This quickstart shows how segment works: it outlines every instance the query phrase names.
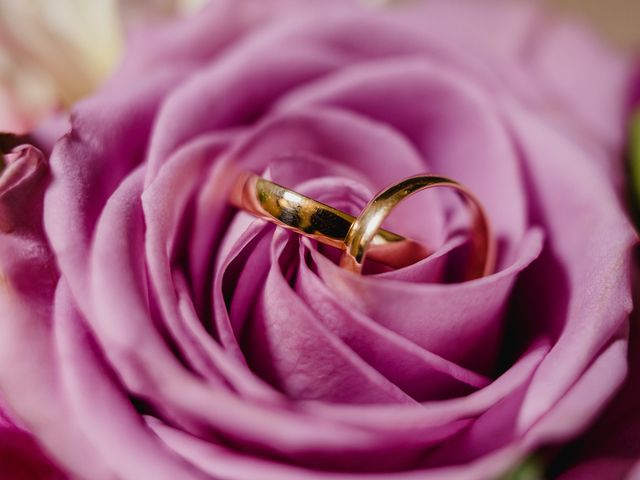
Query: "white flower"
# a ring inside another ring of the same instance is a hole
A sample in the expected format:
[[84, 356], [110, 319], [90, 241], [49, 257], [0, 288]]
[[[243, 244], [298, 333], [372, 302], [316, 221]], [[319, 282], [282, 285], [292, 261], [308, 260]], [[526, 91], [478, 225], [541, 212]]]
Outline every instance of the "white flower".
[[139, 21], [191, 10], [201, 4], [201, 0], [0, 0], [0, 112], [0, 130], [23, 131], [31, 127], [45, 115], [55, 109], [65, 108], [95, 90], [109, 74], [120, 57], [127, 27]]

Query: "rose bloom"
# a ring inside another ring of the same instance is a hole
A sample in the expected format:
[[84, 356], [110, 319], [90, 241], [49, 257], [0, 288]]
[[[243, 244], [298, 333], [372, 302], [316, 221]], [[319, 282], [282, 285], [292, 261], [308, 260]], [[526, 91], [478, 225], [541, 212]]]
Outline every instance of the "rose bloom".
[[[0, 375], [3, 479], [28, 473], [46, 478], [127, 479], [470, 479], [498, 477], [539, 448], [574, 440], [604, 410], [626, 378], [631, 298], [631, 248], [638, 241], [622, 204], [625, 103], [632, 76], [630, 60], [604, 47], [580, 26], [546, 16], [532, 5], [439, 0], [378, 9], [349, 1], [228, 0], [211, 3], [196, 16], [134, 35], [119, 70], [96, 95], [74, 106], [68, 131], [52, 148], [43, 141], [17, 147], [5, 157], [0, 186]], [[379, 189], [413, 174], [436, 172], [466, 184], [485, 205], [499, 243], [496, 273], [470, 282], [461, 279], [468, 242], [465, 209], [446, 192], [433, 191], [418, 196], [389, 220], [389, 227], [435, 248], [435, 254], [407, 268], [358, 276], [336, 266], [336, 252], [228, 206], [234, 171], [249, 170], [355, 215]]]
[[[556, 457], [551, 467], [551, 471], [563, 473], [562, 480], [575, 480], [595, 478], [615, 479], [622, 478], [640, 478], [640, 443], [638, 439], [640, 428], [640, 414], [637, 409], [640, 404], [640, 339], [640, 313], [636, 307], [630, 319], [631, 327], [628, 350], [629, 371], [625, 382], [614, 399], [607, 407], [605, 412], [589, 429], [587, 433], [565, 447]], [[634, 182], [635, 200], [637, 206], [640, 187], [637, 174], [640, 160], [640, 69], [637, 69], [636, 79], [633, 86], [631, 98], [631, 124], [630, 162], [636, 166], [631, 169], [631, 182]], [[640, 298], [640, 261], [636, 252], [632, 275], [634, 305]]]

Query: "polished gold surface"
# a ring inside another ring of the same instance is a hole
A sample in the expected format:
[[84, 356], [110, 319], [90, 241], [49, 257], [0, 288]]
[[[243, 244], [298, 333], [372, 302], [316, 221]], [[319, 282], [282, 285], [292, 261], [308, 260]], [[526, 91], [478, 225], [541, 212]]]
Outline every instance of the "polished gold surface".
[[488, 219], [478, 199], [462, 185], [448, 178], [431, 175], [421, 175], [412, 177], [393, 185], [380, 193], [367, 205], [360, 215], [352, 224], [345, 238], [344, 242], [346, 247], [341, 260], [341, 266], [355, 272], [361, 272], [366, 255], [373, 257], [379, 249], [374, 240], [384, 220], [398, 204], [411, 195], [423, 190], [436, 187], [448, 187], [454, 189], [465, 202], [468, 207], [472, 217], [471, 237], [473, 249], [466, 279], [472, 279], [482, 277], [493, 272], [495, 265], [496, 246]]
[[[231, 203], [259, 217], [328, 245], [341, 249], [345, 248], [345, 238], [356, 218], [342, 211], [290, 190], [282, 186], [251, 173], [240, 175], [231, 196]], [[421, 244], [397, 234], [383, 229], [376, 229], [369, 242], [373, 248], [369, 255], [371, 259], [391, 267], [398, 268], [409, 265], [427, 256], [431, 253]]]

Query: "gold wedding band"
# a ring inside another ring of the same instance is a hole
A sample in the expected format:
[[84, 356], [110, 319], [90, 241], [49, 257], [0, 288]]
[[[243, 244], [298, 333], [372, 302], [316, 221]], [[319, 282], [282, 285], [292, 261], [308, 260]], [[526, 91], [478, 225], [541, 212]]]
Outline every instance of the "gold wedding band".
[[375, 196], [357, 218], [337, 209], [286, 188], [252, 173], [244, 173], [238, 177], [231, 194], [230, 202], [235, 206], [261, 218], [330, 246], [343, 250], [340, 263], [342, 267], [357, 273], [361, 273], [365, 257], [394, 268], [407, 266], [427, 257], [431, 253], [423, 244], [381, 228], [382, 223], [396, 206], [410, 195], [434, 187], [448, 187], [454, 189], [465, 202], [472, 218], [470, 233], [472, 249], [466, 279], [478, 278], [492, 273], [495, 265], [496, 247], [488, 219], [480, 202], [471, 192], [459, 183], [445, 177], [430, 175], [420, 175], [408, 178], [389, 187]]
[[470, 191], [459, 183], [445, 177], [430, 175], [419, 175], [410, 177], [387, 188], [375, 196], [352, 224], [344, 240], [345, 247], [341, 260], [341, 266], [354, 272], [360, 273], [366, 256], [374, 256], [379, 247], [373, 241], [382, 224], [386, 218], [399, 203], [408, 197], [420, 191], [436, 187], [448, 187], [454, 189], [466, 203], [472, 217], [472, 226], [470, 230], [472, 245], [471, 257], [465, 279], [478, 278], [492, 273], [495, 267], [496, 246], [488, 219], [480, 202]]
[[[243, 173], [238, 179], [231, 193], [230, 202], [235, 206], [261, 218], [330, 246], [344, 250], [346, 236], [356, 218], [342, 211], [300, 194], [252, 173]], [[369, 255], [370, 259], [394, 268], [401, 268], [427, 257], [431, 253], [420, 243], [383, 229], [378, 229], [369, 241], [371, 245], [376, 247]]]

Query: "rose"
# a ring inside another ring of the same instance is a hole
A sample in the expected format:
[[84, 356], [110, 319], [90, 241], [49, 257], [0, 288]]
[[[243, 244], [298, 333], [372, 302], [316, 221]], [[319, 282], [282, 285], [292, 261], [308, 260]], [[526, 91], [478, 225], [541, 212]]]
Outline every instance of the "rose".
[[[589, 424], [624, 381], [630, 296], [630, 248], [637, 240], [618, 199], [624, 97], [631, 73], [627, 59], [607, 50], [574, 24], [556, 23], [531, 6], [437, 1], [377, 11], [348, 2], [215, 2], [194, 18], [143, 34], [134, 41], [120, 69], [100, 93], [75, 107], [69, 133], [59, 141], [48, 161], [30, 146], [13, 153], [31, 166], [1, 191], [4, 223], [0, 254], [3, 285], [0, 291], [0, 389], [13, 423], [28, 431], [66, 473], [86, 478], [494, 478], [540, 446], [570, 440]], [[226, 199], [231, 169], [252, 169], [326, 202], [356, 212], [377, 189], [411, 174], [436, 170], [468, 185], [485, 205], [499, 239], [499, 270], [488, 278], [460, 283], [454, 267], [465, 245], [465, 235], [452, 235], [460, 208], [443, 195], [425, 194], [392, 226], [438, 247], [436, 255], [405, 269], [360, 278], [342, 270], [310, 242], [229, 209]]]
[[[604, 413], [589, 429], [587, 433], [561, 450], [554, 461], [553, 469], [558, 472], [562, 472], [562, 478], [568, 480], [587, 478], [637, 478], [640, 473], [640, 444], [636, 441], [640, 427], [640, 414], [637, 407], [640, 400], [640, 313], [637, 308], [640, 292], [638, 256], [636, 251], [633, 268], [633, 294], [635, 307], [630, 319], [630, 334], [628, 352], [629, 372], [626, 380], [613, 401], [609, 405]], [[639, 188], [637, 171], [640, 166], [640, 107], [640, 75], [636, 75], [631, 97], [631, 123], [628, 154], [628, 159], [631, 168], [629, 181], [636, 214], [639, 205], [638, 198]]]
[[[640, 417], [637, 406], [640, 399], [640, 386], [638, 380], [640, 372], [640, 317], [636, 308], [631, 318], [630, 341], [628, 350], [629, 364], [629, 371], [627, 379], [613, 401], [608, 406], [605, 412], [585, 434], [561, 450], [554, 460], [551, 467], [554, 472], [561, 473], [562, 480], [575, 480], [595, 478], [636, 478], [640, 473], [640, 447], [637, 441], [640, 424]], [[634, 290], [634, 301], [638, 299], [637, 282]]]

